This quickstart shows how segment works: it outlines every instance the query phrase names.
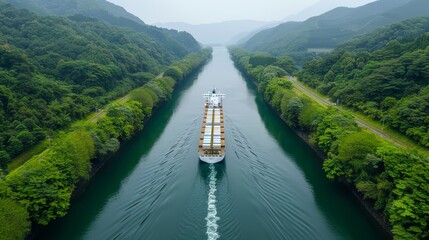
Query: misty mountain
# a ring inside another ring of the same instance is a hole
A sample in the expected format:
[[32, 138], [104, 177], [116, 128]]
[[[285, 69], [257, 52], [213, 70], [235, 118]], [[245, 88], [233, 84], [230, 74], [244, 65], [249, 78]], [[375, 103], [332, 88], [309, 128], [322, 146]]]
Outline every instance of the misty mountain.
[[144, 23], [139, 18], [135, 16], [128, 12], [123, 8], [107, 1], [103, 0], [85, 0], [87, 1], [79, 0], [30, 0], [8, 0], [6, 1], [17, 7], [21, 8], [25, 8], [37, 13], [44, 15], [58, 15], [65, 16], [78, 14], [87, 15], [96, 15], [103, 11], [108, 13], [116, 17], [120, 17], [132, 20], [140, 23]]
[[125, 27], [133, 29], [145, 35], [162, 46], [168, 49], [175, 55], [184, 56], [190, 52], [199, 50], [200, 47], [197, 41], [189, 34], [185, 32], [180, 32], [173, 30], [162, 29], [157, 27], [145, 24], [142, 20], [127, 11], [123, 8], [105, 0], [7, 0], [5, 1], [19, 8], [24, 8], [42, 15], [70, 16], [77, 15], [81, 15], [100, 20], [113, 26]]
[[303, 22], [289, 22], [281, 24], [276, 27], [262, 31], [255, 35], [244, 44], [242, 46], [247, 49], [255, 51], [266, 51], [275, 54], [294, 54], [307, 52], [308, 48], [334, 48], [337, 44], [350, 39], [355, 36], [368, 32], [378, 27], [387, 25], [408, 18], [422, 16], [427, 16], [429, 13], [429, 1], [425, 0], [380, 0], [360, 7], [354, 8], [339, 7], [319, 16], [313, 17]]
[[298, 21], [304, 21], [312, 17], [320, 15], [333, 9], [339, 7], [356, 7], [364, 5], [370, 2], [372, 2], [375, 0], [361, 0], [350, 2], [342, 0], [319, 0], [318, 2], [306, 8], [295, 14], [293, 14], [283, 19], [281, 22]]
[[275, 27], [283, 23], [291, 21], [297, 21], [299, 22], [304, 21], [312, 17], [320, 15], [333, 9], [340, 6], [345, 7], [355, 7], [364, 5], [367, 3], [374, 1], [375, 0], [359, 0], [351, 3], [343, 0], [320, 0], [320, 1], [302, 10], [297, 13], [290, 15], [280, 21], [273, 21], [268, 23], [259, 29], [241, 34], [233, 39], [232, 43], [238, 44], [238, 45], [242, 44], [246, 42], [255, 35], [259, 32], [266, 29]]
[[203, 24], [195, 25], [184, 23], [179, 22], [163, 23], [159, 23], [155, 24], [156, 26], [171, 29], [175, 29], [181, 31], [186, 31], [190, 33], [200, 42], [204, 44], [230, 44], [235, 42], [241, 38], [255, 31], [261, 30], [268, 22], [255, 21], [251, 20], [238, 20], [236, 21], [228, 21], [216, 23], [208, 24]]

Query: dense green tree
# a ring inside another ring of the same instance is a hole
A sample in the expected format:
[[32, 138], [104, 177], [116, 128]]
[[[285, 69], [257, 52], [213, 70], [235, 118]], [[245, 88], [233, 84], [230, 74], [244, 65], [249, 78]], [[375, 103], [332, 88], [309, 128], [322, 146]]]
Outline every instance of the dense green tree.
[[4, 199], [0, 198], [0, 240], [14, 240], [25, 239], [26, 235], [30, 230], [31, 224], [28, 218], [29, 218], [28, 212], [22, 207], [20, 205], [9, 199]]
[[332, 108], [324, 112], [324, 115], [317, 127], [316, 136], [318, 144], [321, 150], [327, 153], [331, 151], [335, 153], [338, 146], [337, 141], [340, 138], [345, 134], [349, 132], [355, 131], [357, 128], [353, 116], [344, 114], [335, 109]]
[[[258, 85], [258, 89], [263, 95], [266, 102], [272, 106], [290, 126], [310, 132], [310, 142], [319, 148], [327, 157], [323, 164], [328, 179], [337, 179], [353, 184], [376, 209], [383, 213], [393, 227], [392, 231], [395, 239], [427, 239], [429, 235], [428, 225], [429, 221], [429, 158], [416, 151], [389, 145], [376, 136], [357, 127], [353, 117], [334, 108], [325, 109], [312, 100], [304, 98], [296, 93], [285, 79], [278, 78], [275, 74], [264, 74], [265, 69], [273, 69], [268, 66], [253, 67], [248, 61], [252, 53], [239, 49], [230, 49], [231, 56], [238, 68]], [[424, 144], [429, 142], [428, 115], [429, 90], [422, 82], [406, 76], [414, 59], [409, 57], [403, 58], [402, 52], [420, 48], [428, 49], [424, 36], [416, 41], [404, 45], [395, 41], [386, 46], [386, 50], [375, 53], [362, 52], [357, 54], [343, 50], [329, 54], [306, 65], [299, 76], [308, 84], [328, 94], [343, 103], [348, 104], [371, 116], [403, 129], [410, 136]], [[384, 53], [391, 59], [381, 60]], [[417, 71], [424, 72], [425, 67], [420, 66]], [[404, 96], [394, 95], [401, 91]]]
[[429, 220], [429, 189], [428, 185], [429, 179], [427, 172], [429, 168], [429, 159], [418, 153], [411, 150], [401, 149], [389, 146], [378, 149], [377, 154], [383, 159], [387, 173], [393, 181], [394, 187], [392, 193], [392, 198], [386, 210], [389, 215], [389, 219], [393, 226], [393, 233], [400, 239], [408, 238], [409, 239], [424, 239], [429, 237], [429, 230], [428, 226]]
[[[169, 65], [176, 62], [190, 71], [201, 58], [199, 53], [183, 62], [177, 61], [193, 52], [200, 50], [199, 44], [186, 33], [164, 30], [138, 23], [131, 19], [121, 23], [106, 16], [105, 22], [83, 16], [61, 17], [49, 16], [40, 16], [25, 10], [19, 10], [8, 4], [0, 3], [0, 145], [0, 151], [4, 151], [0, 164], [3, 164], [26, 149], [44, 139], [47, 133], [69, 126], [71, 122], [86, 117], [90, 112], [95, 111], [105, 104], [146, 83], [161, 72]], [[16, 129], [15, 126], [26, 125], [27, 129]]]
[[314, 103], [310, 101], [306, 101], [303, 106], [300, 112], [299, 118], [299, 122], [301, 127], [308, 131], [313, 132], [317, 129], [317, 127], [323, 116], [323, 109], [316, 103]]
[[285, 55], [285, 56], [278, 57], [274, 63], [272, 64], [279, 67], [286, 71], [289, 75], [294, 75], [298, 70], [294, 61], [291, 57]]
[[176, 66], [171, 66], [164, 72], [164, 76], [168, 76], [172, 78], [177, 81], [180, 81], [183, 77], [184, 74], [180, 67]]
[[[190, 73], [203, 64], [211, 56], [211, 49], [200, 50], [200, 46], [187, 35], [173, 31], [152, 29], [154, 34], [145, 34], [146, 25], [140, 25], [129, 28], [112, 27], [94, 19], [81, 16], [65, 17], [44, 17], [0, 3], [0, 168], [4, 167], [9, 160], [38, 142], [49, 136], [49, 147], [6, 175], [0, 170], [0, 239], [23, 239], [28, 232], [29, 226], [28, 217], [35, 223], [45, 225], [54, 219], [64, 216], [67, 212], [73, 190], [78, 182], [89, 178], [92, 162], [96, 158], [101, 162], [108, 155], [118, 150], [121, 141], [128, 139], [136, 132], [143, 128], [143, 122], [150, 116], [152, 109], [170, 98], [177, 82], [182, 80]], [[94, 122], [81, 122], [68, 128], [73, 121], [87, 117], [89, 113], [97, 110], [107, 103], [138, 87], [140, 87], [123, 100], [108, 106], [107, 114], [103, 114]], [[167, 65], [184, 73], [179, 80], [167, 76], [156, 80], [154, 76], [167, 69]], [[11, 208], [4, 212], [4, 205]], [[60, 129], [66, 132], [59, 133]]]
[[6, 182], [11, 190], [9, 197], [16, 201], [27, 209], [32, 220], [40, 224], [46, 225], [49, 221], [58, 217], [59, 216], [64, 216], [69, 205], [69, 201], [71, 196], [71, 192], [72, 188], [70, 176], [65, 175], [68, 173], [62, 173], [59, 165], [52, 164], [50, 160], [61, 160], [56, 157], [54, 152], [51, 151], [46, 153], [42, 161], [30, 161], [25, 165], [19, 169], [21, 171], [12, 171], [6, 178]]
[[[429, 60], [429, 35], [420, 31], [422, 26], [429, 26], [426, 18], [413, 20], [417, 25], [412, 25], [407, 23], [402, 26], [393, 25], [391, 30], [381, 29], [375, 34], [366, 35], [359, 38], [359, 50], [353, 49], [347, 44], [331, 53], [305, 64], [299, 75], [299, 79], [310, 86], [315, 88], [322, 93], [329, 95], [332, 99], [360, 111], [370, 117], [394, 128], [407, 135], [423, 146], [428, 146], [428, 103], [428, 88], [429, 69], [426, 64]], [[372, 38], [382, 38], [389, 39], [386, 45], [374, 49], [369, 43], [373, 43]], [[390, 37], [398, 35], [397, 29], [410, 35], [400, 41]]]
[[252, 55], [249, 59], [249, 65], [250, 63], [253, 67], [262, 66], [267, 66], [272, 64], [277, 61], [277, 59], [269, 54], [268, 53], [264, 53], [260, 52], [262, 53], [256, 53]]
[[6, 162], [7, 164], [10, 160], [10, 157], [8, 153], [5, 151], [0, 151], [0, 168], [4, 168], [6, 166]]
[[[338, 154], [331, 154], [329, 158], [324, 163], [324, 169], [330, 178], [332, 179], [336, 177], [344, 176], [348, 180], [358, 182], [369, 180], [369, 175], [375, 175], [375, 170], [381, 170], [380, 161], [368, 156], [370, 154], [375, 154], [377, 148], [381, 145], [374, 135], [364, 131], [360, 131], [356, 132], [353, 132], [342, 138], [338, 146]], [[338, 161], [338, 163], [334, 162]]]
[[299, 126], [299, 117], [301, 112], [304, 105], [304, 103], [302, 99], [298, 97], [294, 97], [289, 100], [288, 100], [287, 104], [284, 109], [282, 107], [282, 118], [291, 126], [295, 127]]

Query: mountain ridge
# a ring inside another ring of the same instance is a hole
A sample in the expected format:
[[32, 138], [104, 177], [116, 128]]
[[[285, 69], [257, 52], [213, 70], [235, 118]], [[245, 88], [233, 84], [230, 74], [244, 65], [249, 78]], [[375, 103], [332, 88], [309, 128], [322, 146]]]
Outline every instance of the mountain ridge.
[[128, 12], [122, 7], [110, 2], [103, 0], [89, 0], [85, 1], [75, 0], [65, 0], [61, 1], [49, 0], [34, 0], [30, 1], [26, 0], [5, 0], [18, 8], [25, 8], [42, 15], [59, 15], [64, 16], [87, 13], [82, 15], [90, 14], [91, 12], [103, 10], [113, 15], [113, 16], [126, 18], [140, 23], [144, 23], [141, 19]]
[[310, 48], [333, 48], [339, 43], [350, 39], [355, 36], [368, 32], [378, 27], [383, 26], [408, 18], [420, 16], [427, 16], [429, 12], [429, 2], [422, 0], [381, 0], [356, 8], [351, 8], [339, 7], [321, 15], [310, 18], [303, 22], [289, 22], [281, 24], [276, 27], [261, 31], [254, 36], [241, 46], [252, 51], [266, 51], [276, 55], [287, 54], [304, 53]]
[[198, 51], [200, 47], [196, 40], [187, 32], [181, 32], [159, 28], [146, 24], [141, 20], [139, 18], [128, 12], [123, 8], [105, 0], [36, 0], [32, 1], [28, 0], [6, 0], [6, 2], [18, 8], [23, 8], [42, 15], [68, 16], [81, 15], [99, 20], [113, 26], [130, 28], [142, 33], [151, 38], [156, 42], [174, 52], [173, 54], [179, 54], [183, 57], [191, 51]]

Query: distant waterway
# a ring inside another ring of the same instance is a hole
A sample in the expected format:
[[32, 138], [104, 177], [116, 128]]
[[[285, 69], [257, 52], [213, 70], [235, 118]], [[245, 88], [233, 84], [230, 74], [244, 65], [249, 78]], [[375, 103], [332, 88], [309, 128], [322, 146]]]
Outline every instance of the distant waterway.
[[[321, 159], [293, 132], [283, 122], [263, 101], [251, 83], [242, 77], [231, 61], [226, 48], [214, 48], [213, 58], [202, 70], [183, 82], [177, 89], [172, 99], [160, 108], [141, 132], [123, 146], [119, 151], [97, 174], [86, 187], [86, 191], [74, 201], [67, 216], [51, 224], [39, 234], [38, 239], [89, 239], [134, 239], [157, 240], [180, 239], [187, 240], [218, 239], [269, 240], [300, 239], [387, 239], [385, 233], [372, 219], [360, 204], [344, 186], [327, 180], [321, 167]], [[227, 95], [224, 102], [225, 127], [227, 151], [225, 162], [213, 165], [201, 163], [197, 157], [198, 139], [204, 110], [202, 94], [214, 86]]]

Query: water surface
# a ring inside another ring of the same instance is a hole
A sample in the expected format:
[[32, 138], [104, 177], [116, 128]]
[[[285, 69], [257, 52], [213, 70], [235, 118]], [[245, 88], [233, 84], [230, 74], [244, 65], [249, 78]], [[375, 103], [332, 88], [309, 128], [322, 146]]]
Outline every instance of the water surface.
[[[215, 47], [212, 60], [199, 72], [182, 83], [175, 93], [172, 100], [161, 107], [136, 137], [124, 145], [121, 149], [91, 181], [84, 194], [74, 201], [67, 216], [53, 223], [40, 234], [39, 239], [168, 239], [241, 239], [250, 240], [275, 239], [385, 239], [386, 236], [344, 186], [327, 180], [321, 167], [321, 161], [306, 144], [293, 133], [263, 101], [251, 83], [243, 78], [233, 64], [226, 49]], [[225, 161], [220, 164], [210, 165], [199, 162], [197, 152], [199, 133], [203, 115], [203, 94], [214, 86], [227, 95], [224, 103], [225, 125], [227, 152]]]

